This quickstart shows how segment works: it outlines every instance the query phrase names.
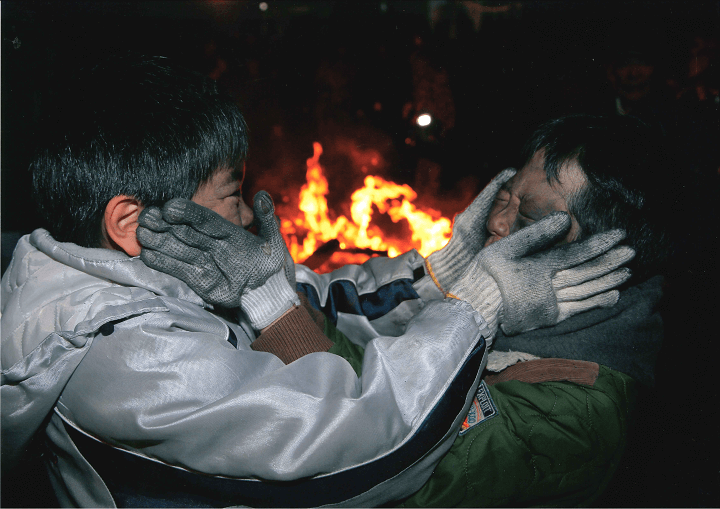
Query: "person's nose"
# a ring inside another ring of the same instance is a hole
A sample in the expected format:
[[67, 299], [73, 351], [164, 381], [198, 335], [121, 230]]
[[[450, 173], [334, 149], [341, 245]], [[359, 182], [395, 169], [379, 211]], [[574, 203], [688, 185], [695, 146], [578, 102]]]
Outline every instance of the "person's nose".
[[487, 229], [491, 236], [487, 245], [488, 245], [509, 235], [515, 220], [515, 215], [512, 207], [509, 203], [505, 208], [490, 215], [487, 222]]
[[240, 217], [243, 228], [249, 228], [252, 224], [254, 219], [254, 215], [252, 210], [241, 198], [239, 208], [240, 206]]

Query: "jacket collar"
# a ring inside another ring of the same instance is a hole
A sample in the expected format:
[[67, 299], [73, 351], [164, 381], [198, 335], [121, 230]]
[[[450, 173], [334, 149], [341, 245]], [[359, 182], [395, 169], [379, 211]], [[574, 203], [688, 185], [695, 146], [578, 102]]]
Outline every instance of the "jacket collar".
[[149, 267], [138, 257], [131, 257], [123, 252], [102, 248], [85, 248], [72, 243], [57, 242], [45, 229], [37, 229], [30, 235], [29, 242], [40, 251], [56, 261], [82, 272], [117, 284], [142, 288], [159, 295], [177, 298], [208, 308], [213, 308], [210, 304], [204, 302], [187, 284], [176, 278], [158, 271]]
[[655, 362], [663, 339], [663, 327], [659, 306], [662, 297], [663, 277], [655, 276], [643, 282], [623, 290], [617, 303], [609, 308], [597, 308], [574, 316], [552, 327], [533, 330], [514, 336], [506, 336], [500, 329], [494, 343], [494, 348], [499, 351], [523, 352], [545, 358], [558, 358], [596, 362], [626, 374], [646, 385], [653, 386]]

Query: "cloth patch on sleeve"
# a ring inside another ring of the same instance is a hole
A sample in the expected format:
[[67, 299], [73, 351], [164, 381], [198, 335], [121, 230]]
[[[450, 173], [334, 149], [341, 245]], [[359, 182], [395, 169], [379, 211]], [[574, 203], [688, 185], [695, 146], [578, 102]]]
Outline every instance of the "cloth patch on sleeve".
[[473, 400], [468, 414], [461, 426], [459, 434], [463, 435], [473, 427], [497, 415], [498, 411], [496, 406], [491, 396], [488, 388], [484, 380], [479, 383], [477, 392]]

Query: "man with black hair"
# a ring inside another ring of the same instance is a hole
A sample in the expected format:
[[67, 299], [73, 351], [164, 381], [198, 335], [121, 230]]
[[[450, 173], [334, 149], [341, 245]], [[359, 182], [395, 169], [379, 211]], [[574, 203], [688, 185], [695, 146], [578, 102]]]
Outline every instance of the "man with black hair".
[[[600, 496], [611, 479], [622, 456], [639, 385], [653, 386], [655, 363], [662, 342], [663, 328], [659, 311], [665, 267], [672, 251], [666, 228], [673, 201], [662, 191], [673, 184], [655, 182], [655, 175], [668, 175], [669, 160], [655, 131], [636, 118], [579, 115], [549, 121], [538, 128], [525, 146], [523, 168], [503, 170], [454, 222], [451, 243], [426, 259], [426, 276], [412, 284], [420, 295], [375, 319], [370, 305], [349, 313], [342, 304], [373, 294], [371, 289], [347, 285], [348, 280], [363, 281], [363, 274], [352, 274], [348, 268], [321, 277], [298, 264], [297, 283], [353, 342], [360, 343], [372, 327], [391, 335], [399, 333], [423, 303], [446, 296], [459, 297], [471, 303], [487, 320], [493, 349], [488, 355], [487, 371], [456, 441], [421, 489], [403, 502], [402, 506], [589, 505]], [[566, 212], [567, 226], [557, 233], [558, 248], [532, 256], [535, 266], [528, 266], [492, 249], [504, 241], [530, 231], [538, 222], [557, 217]], [[613, 227], [627, 231], [623, 245], [593, 260], [599, 273], [583, 285], [571, 271], [556, 270], [553, 255], [587, 250], [586, 240]], [[604, 269], [616, 256], [629, 265], [610, 274]], [[603, 293], [587, 288], [600, 282], [621, 290]]]
[[[654, 326], [641, 327], [649, 311], [656, 308], [661, 294], [662, 274], [671, 255], [671, 244], [666, 229], [673, 202], [663, 190], [669, 187], [670, 172], [664, 171], [668, 163], [667, 155], [654, 131], [637, 118], [629, 117], [570, 116], [548, 122], [538, 129], [525, 147], [525, 166], [498, 194], [486, 223], [490, 234], [486, 246], [541, 218], [544, 209], [567, 210], [573, 223], [567, 238], [568, 242], [577, 241], [610, 228], [619, 228], [627, 233], [623, 243], [635, 250], [635, 257], [626, 265], [633, 277], [624, 286], [626, 298], [604, 319], [590, 327], [592, 314], [579, 315], [560, 326], [566, 339], [570, 337], [570, 325], [575, 322], [578, 336], [575, 342], [548, 340], [553, 329], [538, 330], [519, 335], [507, 330], [497, 338], [496, 349], [528, 352], [543, 357], [557, 357], [589, 360], [614, 368], [649, 386], [654, 384], [653, 372], [662, 337], [658, 314], [652, 313]], [[640, 301], [651, 306], [640, 311], [631, 306], [621, 314], [622, 305], [638, 292]], [[660, 174], [667, 181], [661, 185], [655, 178]]]
[[[478, 388], [487, 357], [487, 347], [499, 325], [531, 330], [618, 300], [614, 288], [628, 277], [620, 267], [633, 255], [627, 248], [613, 248], [624, 236], [618, 229], [600, 233], [564, 249], [546, 249], [566, 235], [572, 221], [566, 213], [553, 214], [485, 249], [465, 227], [485, 218], [495, 192], [514, 172], [495, 180], [456, 223], [454, 240], [443, 251], [446, 263], [428, 263], [414, 251], [395, 259], [378, 259], [322, 277], [298, 267], [298, 281], [279, 232], [270, 196], [260, 191], [250, 211], [240, 195], [248, 131], [236, 106], [217, 91], [212, 81], [155, 58], [127, 57], [95, 68], [70, 85], [73, 94], [44, 124], [47, 132], [32, 163], [35, 191], [48, 225], [21, 239], [2, 281], [2, 473], [12, 468], [36, 432], [44, 432], [48, 470], [60, 504], [81, 506], [234, 505], [377, 505], [399, 501], [421, 488], [454, 442]], [[328, 309], [342, 300], [341, 287], [366, 320], [346, 336], [335, 327], [350, 323], [348, 310]], [[449, 282], [455, 298], [446, 298], [435, 283]], [[521, 297], [505, 289], [533, 281]], [[529, 305], [533, 312], [521, 317], [514, 310]], [[257, 236], [246, 229], [257, 225]]]
[[[621, 228], [628, 233], [623, 242], [637, 253], [628, 266], [633, 276], [620, 287], [619, 298], [613, 306], [600, 306], [543, 328], [500, 326], [488, 362], [489, 373], [482, 383], [489, 387], [479, 394], [457, 441], [421, 490], [405, 501], [404, 506], [454, 506], [537, 505], [574, 506], [591, 504], [603, 492], [620, 462], [639, 384], [654, 386], [654, 367], [664, 334], [658, 307], [662, 294], [662, 273], [670, 255], [670, 242], [665, 231], [669, 204], [652, 180], [668, 165], [661, 142], [645, 124], [632, 117], [609, 118], [580, 115], [552, 120], [542, 125], [525, 145], [525, 165], [499, 189], [485, 220], [485, 236], [474, 239], [485, 244], [479, 256], [507, 237], [524, 230], [553, 211], [567, 211], [573, 221], [564, 239], [566, 249], [607, 228]], [[507, 268], [501, 263], [489, 271], [497, 278], [502, 295], [527, 292], [527, 287], [508, 286], [495, 272]], [[531, 306], [514, 310], [522, 317], [535, 315], [538, 309]], [[441, 252], [430, 255], [427, 263], [442, 262]], [[466, 479], [453, 474], [457, 471], [468, 472]]]

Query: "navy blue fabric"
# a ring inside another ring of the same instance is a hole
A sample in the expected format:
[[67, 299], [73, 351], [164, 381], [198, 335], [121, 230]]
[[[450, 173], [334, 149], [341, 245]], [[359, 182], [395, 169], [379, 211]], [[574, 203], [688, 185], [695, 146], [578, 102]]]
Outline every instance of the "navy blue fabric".
[[333, 324], [337, 324], [337, 312], [366, 316], [370, 320], [382, 317], [404, 301], [418, 299], [420, 298], [413, 286], [413, 281], [409, 279], [399, 279], [380, 287], [376, 292], [358, 295], [356, 286], [351, 282], [346, 280], [338, 280], [331, 283], [329, 287], [328, 296], [325, 306], [321, 306], [317, 292], [313, 286], [305, 283], [297, 283], [297, 291], [306, 295], [311, 305], [316, 309], [322, 312], [331, 320]]
[[235, 334], [231, 328], [228, 328], [229, 332], [228, 342], [234, 347], [237, 348], [237, 344], [238, 342], [236, 334]]
[[131, 454], [89, 437], [69, 426], [65, 426], [71, 438], [79, 450], [103, 479], [119, 507], [219, 507], [233, 505], [244, 505], [254, 507], [311, 507], [342, 502], [361, 494], [384, 481], [395, 476], [413, 464], [439, 443], [464, 405], [467, 394], [471, 390], [481, 364], [486, 346], [485, 340], [481, 337], [476, 347], [468, 357], [443, 396], [414, 435], [400, 448], [370, 463], [322, 477], [286, 482], [270, 482], [220, 477], [186, 471]]

